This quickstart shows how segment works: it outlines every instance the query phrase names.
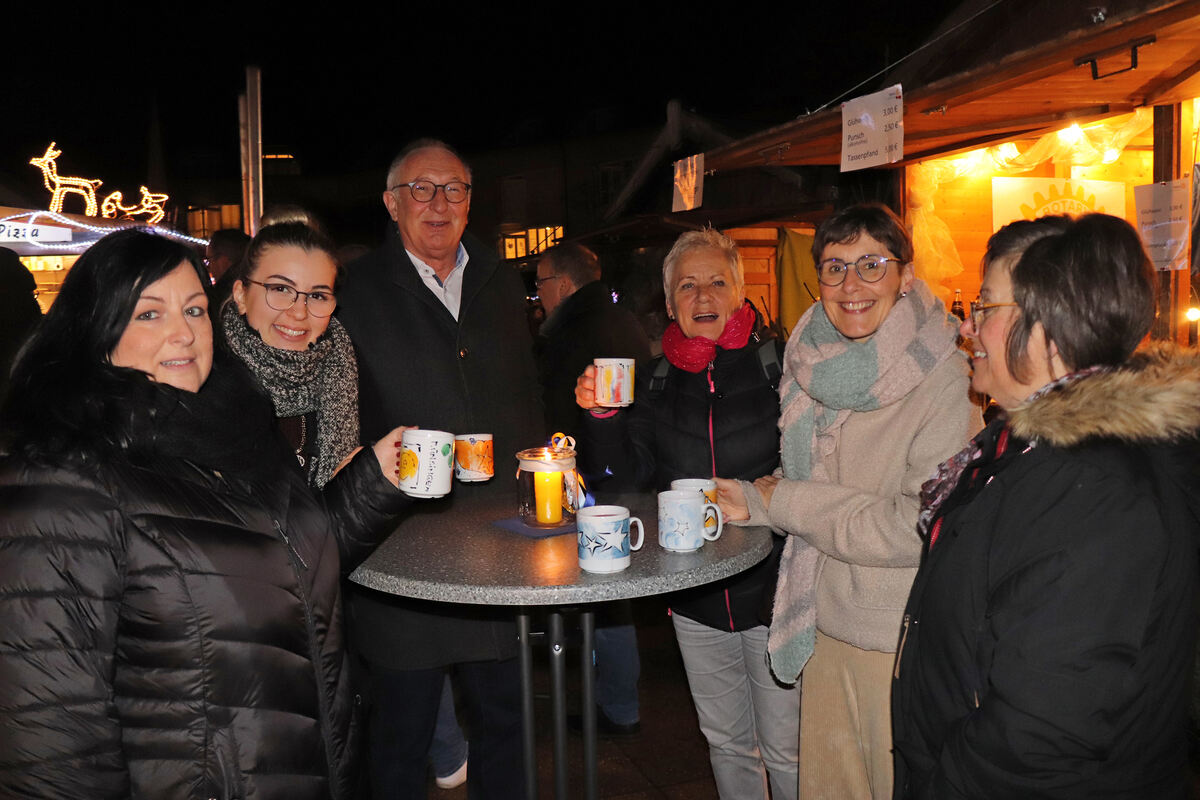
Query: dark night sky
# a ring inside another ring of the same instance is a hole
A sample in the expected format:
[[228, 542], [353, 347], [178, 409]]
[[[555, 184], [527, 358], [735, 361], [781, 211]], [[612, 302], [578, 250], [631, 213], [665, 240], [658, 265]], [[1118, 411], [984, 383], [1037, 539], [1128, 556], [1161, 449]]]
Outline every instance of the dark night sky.
[[[139, 12], [75, 11], [60, 3], [45, 7], [44, 29], [60, 38], [50, 51], [32, 21], [37, 10], [6, 8], [2, 25], [7, 28], [0, 149], [0, 183], [41, 199], [40, 174], [26, 162], [54, 139], [62, 150], [60, 172], [105, 179], [105, 191], [120, 188], [132, 196], [148, 173], [148, 139], [155, 108], [160, 122], [168, 184], [210, 178], [237, 180], [236, 95], [244, 88], [244, 65], [253, 62], [263, 67], [264, 152], [293, 152], [307, 174], [324, 175], [382, 169], [399, 146], [416, 135], [439, 135], [467, 152], [551, 140], [576, 129], [583, 111], [605, 109], [624, 126], [661, 125], [667, 100], [675, 98], [736, 134], [780, 123], [833, 98], [915, 46], [957, 2], [944, 0], [910, 4], [865, 0], [851, 3], [793, 3], [768, 11], [755, 3], [687, 4], [563, 4], [538, 8], [439, 3], [414, 12], [410, 3], [368, 13], [351, 5], [327, 4], [316, 11], [293, 5], [251, 9], [189, 3], [170, 13], [146, 7]], [[215, 11], [208, 21], [183, 18], [208, 9]]]

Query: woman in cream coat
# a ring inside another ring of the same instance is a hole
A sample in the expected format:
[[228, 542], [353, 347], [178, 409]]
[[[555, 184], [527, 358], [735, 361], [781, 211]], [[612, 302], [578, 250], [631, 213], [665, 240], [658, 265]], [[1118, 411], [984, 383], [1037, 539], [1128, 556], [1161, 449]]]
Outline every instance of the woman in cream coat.
[[957, 348], [955, 327], [942, 304], [913, 273], [911, 242], [898, 217], [881, 205], [848, 207], [822, 223], [812, 246], [822, 288], [821, 301], [802, 317], [786, 348], [781, 386], [781, 471], [752, 483], [720, 481], [721, 504], [726, 515], [790, 534], [781, 565], [768, 649], [772, 670], [779, 679], [793, 683], [803, 668], [805, 697], [801, 712], [800, 796], [807, 798], [890, 798], [892, 791], [890, 681], [903, 610], [923, 548], [915, 529], [922, 483], [982, 425], [978, 413], [969, 402], [967, 368]]

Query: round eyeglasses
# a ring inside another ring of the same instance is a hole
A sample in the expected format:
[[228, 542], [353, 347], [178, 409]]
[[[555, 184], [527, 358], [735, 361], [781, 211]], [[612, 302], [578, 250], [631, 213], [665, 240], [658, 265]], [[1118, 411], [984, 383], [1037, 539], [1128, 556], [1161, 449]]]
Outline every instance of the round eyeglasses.
[[411, 182], [403, 183], [390, 187], [389, 191], [395, 191], [407, 185], [414, 200], [425, 203], [433, 200], [438, 189], [441, 189], [447, 202], [454, 204], [462, 203], [466, 200], [471, 189], [471, 184], [460, 181], [452, 181], [445, 184], [437, 184], [430, 181], [419, 180]]
[[264, 287], [267, 305], [271, 308], [278, 311], [285, 311], [293, 307], [299, 296], [303, 295], [308, 312], [317, 317], [327, 317], [331, 315], [336, 307], [336, 298], [332, 292], [320, 290], [306, 292], [298, 290], [286, 284], [269, 282], [262, 282], [251, 279], [246, 279], [250, 283]]
[[973, 330], [978, 331], [981, 327], [986, 316], [986, 312], [994, 308], [1007, 307], [1015, 307], [1019, 305], [1015, 302], [993, 303], [984, 303], [978, 299], [970, 303], [970, 311], [969, 318], [971, 321]]
[[835, 258], [827, 259], [821, 262], [817, 266], [819, 282], [823, 285], [833, 287], [841, 285], [852, 267], [860, 280], [869, 283], [877, 282], [884, 277], [889, 262], [902, 263], [899, 259], [875, 255], [864, 255], [852, 263]]

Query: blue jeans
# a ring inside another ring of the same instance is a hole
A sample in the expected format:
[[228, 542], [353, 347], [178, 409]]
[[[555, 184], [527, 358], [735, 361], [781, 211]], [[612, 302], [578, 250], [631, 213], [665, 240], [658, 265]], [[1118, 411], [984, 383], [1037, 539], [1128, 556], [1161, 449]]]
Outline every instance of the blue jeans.
[[468, 745], [456, 716], [453, 691], [449, 675], [447, 674], [439, 703], [436, 723], [429, 756], [436, 777], [445, 778], [455, 773], [467, 759]]
[[637, 684], [640, 674], [640, 658], [637, 646], [636, 633], [633, 624], [622, 624], [595, 628], [596, 702], [611, 722], [623, 725], [639, 722], [639, 706]]

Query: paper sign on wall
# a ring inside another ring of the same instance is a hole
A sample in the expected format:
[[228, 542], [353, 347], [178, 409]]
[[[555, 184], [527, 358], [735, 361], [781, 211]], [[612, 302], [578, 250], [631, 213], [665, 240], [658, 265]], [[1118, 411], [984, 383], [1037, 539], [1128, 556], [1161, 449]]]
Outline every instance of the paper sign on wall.
[[1195, 276], [1200, 275], [1200, 163], [1193, 167], [1191, 226], [1191, 274]]
[[993, 232], [1010, 222], [1023, 219], [1032, 220], [1043, 216], [1064, 214], [1075, 216], [1092, 212], [1101, 212], [1123, 217], [1125, 212], [1125, 184], [1121, 182], [1048, 178], [994, 177], [992, 183]]
[[672, 212], [686, 211], [697, 208], [702, 204], [703, 196], [704, 166], [704, 153], [696, 155], [674, 162], [674, 184], [672, 206]]
[[852, 171], [896, 162], [902, 159], [904, 150], [903, 119], [903, 97], [901, 84], [897, 84], [884, 90], [842, 103], [842, 128], [841, 171]]
[[1190, 188], [1185, 178], [1174, 181], [1133, 187], [1139, 232], [1150, 257], [1157, 270], [1180, 270], [1188, 268], [1188, 247], [1190, 230], [1189, 197]]

